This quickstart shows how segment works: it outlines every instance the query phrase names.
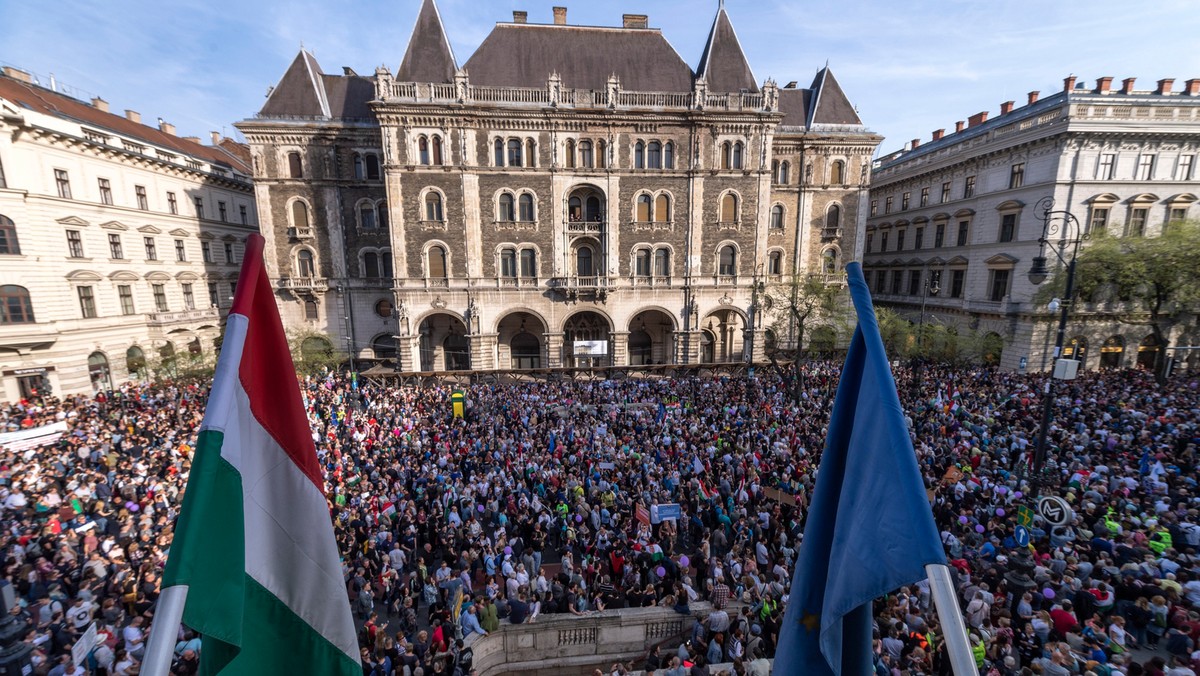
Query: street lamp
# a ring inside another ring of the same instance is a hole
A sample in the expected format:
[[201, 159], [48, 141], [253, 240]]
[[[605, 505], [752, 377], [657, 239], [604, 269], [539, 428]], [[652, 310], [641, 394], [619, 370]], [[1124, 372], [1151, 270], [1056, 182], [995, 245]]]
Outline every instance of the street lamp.
[[765, 290], [765, 285], [761, 280], [761, 276], [763, 268], [761, 264], [756, 268], [752, 283], [752, 296], [750, 310], [749, 314], [750, 318], [749, 350], [744, 359], [748, 363], [753, 366], [755, 342], [759, 328], [761, 324], [760, 314], [762, 309], [759, 300], [759, 294]]
[[1037, 498], [1041, 485], [1047, 481], [1043, 474], [1047, 451], [1049, 429], [1052, 419], [1057, 380], [1073, 379], [1078, 362], [1061, 358], [1067, 321], [1073, 300], [1077, 257], [1080, 245], [1086, 238], [1079, 220], [1067, 210], [1055, 210], [1053, 197], [1045, 197], [1036, 204], [1037, 217], [1043, 222], [1043, 230], [1039, 241], [1039, 255], [1034, 257], [1028, 275], [1030, 282], [1038, 286], [1049, 277], [1046, 253], [1047, 247], [1067, 269], [1066, 284], [1062, 299], [1055, 299], [1048, 305], [1051, 312], [1060, 311], [1053, 354], [1054, 362], [1053, 370], [1044, 387], [1043, 411], [1034, 456], [1029, 469], [1033, 498]]

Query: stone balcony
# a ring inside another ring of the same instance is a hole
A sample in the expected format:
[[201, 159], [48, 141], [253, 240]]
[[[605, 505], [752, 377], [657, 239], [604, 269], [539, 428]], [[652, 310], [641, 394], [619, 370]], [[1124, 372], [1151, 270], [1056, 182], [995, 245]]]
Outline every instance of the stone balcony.
[[277, 288], [282, 290], [297, 291], [324, 292], [328, 290], [328, 280], [324, 278], [310, 277], [287, 277], [281, 278], [277, 281]]
[[220, 313], [219, 308], [209, 306], [209, 308], [170, 312], [147, 313], [146, 318], [147, 326], [161, 328], [181, 324], [186, 324], [201, 321], [219, 321]]

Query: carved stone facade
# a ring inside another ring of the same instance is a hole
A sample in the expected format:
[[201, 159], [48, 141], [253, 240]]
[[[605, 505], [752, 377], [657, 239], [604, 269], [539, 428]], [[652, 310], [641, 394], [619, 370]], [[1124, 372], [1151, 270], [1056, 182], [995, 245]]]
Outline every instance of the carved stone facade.
[[[765, 333], [753, 307], [756, 285], [782, 282], [794, 274], [825, 274], [836, 283], [843, 263], [859, 251], [858, 224], [865, 215], [867, 167], [880, 138], [865, 129], [829, 69], [821, 69], [809, 89], [754, 82], [725, 10], [719, 9], [700, 67], [689, 68], [657, 30], [626, 23], [622, 29], [501, 22], [462, 68], [454, 60], [433, 0], [425, 0], [399, 73], [380, 67], [372, 77], [323, 74], [310, 54], [300, 53], [257, 117], [238, 123], [254, 152], [258, 203], [286, 323], [327, 333], [358, 358], [394, 359], [406, 371], [741, 361], [762, 358]], [[600, 341], [602, 355], [583, 356], [583, 341]]]

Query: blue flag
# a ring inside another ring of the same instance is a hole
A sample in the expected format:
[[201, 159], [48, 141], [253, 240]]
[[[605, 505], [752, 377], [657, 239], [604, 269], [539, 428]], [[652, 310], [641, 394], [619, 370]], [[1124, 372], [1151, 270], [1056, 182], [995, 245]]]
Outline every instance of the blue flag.
[[924, 565], [946, 563], [916, 459], [860, 263], [847, 264], [849, 285], [858, 321], [841, 376], [791, 589], [775, 661], [777, 673], [816, 675], [843, 674], [858, 676], [873, 673], [871, 601], [900, 587], [926, 578]]

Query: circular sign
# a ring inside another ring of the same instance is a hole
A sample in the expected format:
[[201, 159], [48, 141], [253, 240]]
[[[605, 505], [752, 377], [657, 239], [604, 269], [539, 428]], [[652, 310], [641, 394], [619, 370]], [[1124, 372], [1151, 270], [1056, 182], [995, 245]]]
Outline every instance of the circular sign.
[[1052, 526], [1062, 526], [1067, 524], [1071, 520], [1072, 514], [1070, 506], [1063, 498], [1056, 496], [1047, 496], [1041, 498], [1038, 503], [1037, 508], [1038, 513], [1046, 522]]
[[1016, 526], [1014, 537], [1017, 544], [1023, 548], [1028, 547], [1030, 540], [1030, 535], [1028, 530], [1023, 526]]

